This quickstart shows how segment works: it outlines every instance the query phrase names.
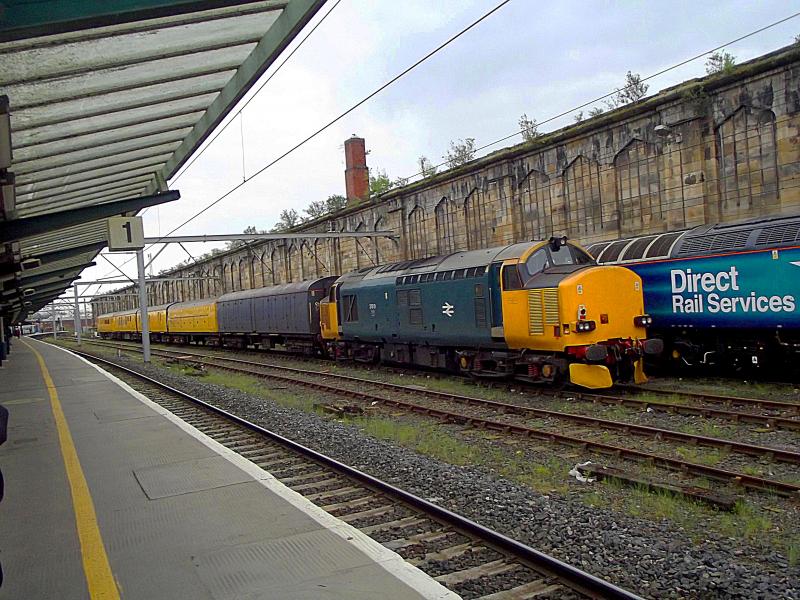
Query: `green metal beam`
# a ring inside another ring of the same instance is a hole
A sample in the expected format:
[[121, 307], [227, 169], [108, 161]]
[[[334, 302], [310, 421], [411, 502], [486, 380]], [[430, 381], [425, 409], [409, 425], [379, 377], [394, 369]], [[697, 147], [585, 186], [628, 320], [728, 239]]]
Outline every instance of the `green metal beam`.
[[[184, 140], [161, 171], [164, 181], [169, 180], [210, 135], [237, 103], [323, 5], [326, 0], [291, 0], [281, 14], [227, 84]], [[157, 180], [150, 185], [149, 192], [158, 189]]]
[[68, 280], [73, 276], [78, 274], [85, 268], [96, 265], [96, 262], [87, 262], [81, 265], [77, 265], [62, 269], [25, 278], [21, 277], [18, 286], [22, 288], [36, 287], [52, 283], [69, 284]]
[[129, 212], [136, 212], [144, 208], [177, 200], [181, 197], [178, 190], [158, 194], [83, 207], [26, 218], [0, 222], [0, 242], [14, 241], [71, 226]]
[[86, 0], [75, 1], [55, 0], [5, 0], [3, 13], [0, 13], [0, 42], [122, 24], [142, 20], [166, 17], [194, 12], [240, 5], [253, 4], [254, 0]]
[[104, 241], [82, 245], [42, 254], [28, 253], [23, 253], [23, 258], [33, 257], [39, 259], [42, 265], [43, 265], [71, 258], [83, 254], [92, 252], [93, 253], [100, 252], [108, 243]]

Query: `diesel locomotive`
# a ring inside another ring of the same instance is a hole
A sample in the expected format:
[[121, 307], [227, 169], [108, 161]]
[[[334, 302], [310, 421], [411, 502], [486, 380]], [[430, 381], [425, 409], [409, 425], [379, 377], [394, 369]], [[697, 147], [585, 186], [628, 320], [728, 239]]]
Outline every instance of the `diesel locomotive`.
[[[662, 341], [645, 337], [652, 318], [645, 312], [641, 278], [629, 269], [616, 266], [597, 266], [593, 258], [582, 248], [562, 237], [543, 242], [524, 242], [503, 247], [462, 252], [363, 269], [341, 276], [232, 293], [211, 299], [154, 307], [147, 314], [154, 340], [243, 347], [273, 347], [279, 345], [304, 352], [366, 362], [380, 361], [446, 369], [488, 378], [512, 378], [545, 383], [565, 381], [588, 388], [607, 388], [617, 381], [644, 382], [643, 356], [661, 351]], [[134, 339], [141, 330], [135, 310], [98, 317], [98, 330], [101, 336]]]
[[625, 266], [638, 274], [643, 279], [645, 309], [655, 320], [649, 332], [665, 342], [664, 358], [684, 367], [713, 366], [728, 368], [771, 370], [785, 374], [794, 372], [800, 352], [800, 216], [788, 216], [725, 224], [705, 225], [685, 230], [600, 243], [587, 247], [599, 264]]

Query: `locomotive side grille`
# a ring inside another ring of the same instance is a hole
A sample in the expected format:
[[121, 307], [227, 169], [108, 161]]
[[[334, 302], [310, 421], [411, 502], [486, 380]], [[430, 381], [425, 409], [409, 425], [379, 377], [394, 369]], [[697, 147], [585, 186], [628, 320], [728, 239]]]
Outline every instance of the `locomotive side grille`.
[[529, 335], [543, 335], [545, 330], [545, 325], [558, 325], [560, 321], [559, 317], [558, 288], [545, 288], [543, 289], [529, 290], [528, 295], [528, 299]]
[[765, 228], [760, 232], [756, 242], [757, 246], [792, 243], [800, 240], [800, 223], [792, 223], [792, 224], [775, 227]]
[[544, 314], [544, 320], [547, 325], [558, 325], [560, 321], [559, 317], [558, 294], [558, 288], [547, 288], [543, 290]]
[[485, 298], [481, 297], [477, 297], [474, 299], [475, 319], [475, 323], [477, 328], [482, 328], [486, 327], [487, 323], [486, 314], [486, 309]]
[[529, 335], [542, 335], [544, 332], [544, 327], [542, 311], [543, 306], [541, 290], [531, 290], [528, 292], [529, 324]]
[[746, 247], [750, 231], [743, 231], [731, 232], [713, 235], [705, 235], [686, 239], [679, 252], [679, 256], [684, 256], [693, 254], [741, 249]]

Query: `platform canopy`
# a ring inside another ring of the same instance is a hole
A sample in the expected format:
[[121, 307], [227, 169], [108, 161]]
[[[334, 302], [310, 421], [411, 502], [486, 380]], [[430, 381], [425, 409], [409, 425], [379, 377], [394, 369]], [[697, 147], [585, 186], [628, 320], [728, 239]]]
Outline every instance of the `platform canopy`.
[[0, 315], [19, 320], [60, 295], [106, 244], [105, 217], [130, 213], [179, 197], [178, 192], [167, 192], [167, 183], [320, 8], [325, 0], [207, 0], [203, 1], [125, 0], [8, 0], [0, 8], [0, 202]]

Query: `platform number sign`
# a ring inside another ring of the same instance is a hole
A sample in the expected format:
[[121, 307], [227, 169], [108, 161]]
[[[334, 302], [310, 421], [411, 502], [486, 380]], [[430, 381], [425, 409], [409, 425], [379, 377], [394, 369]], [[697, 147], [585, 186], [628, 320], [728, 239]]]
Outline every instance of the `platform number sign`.
[[108, 245], [110, 251], [126, 251], [143, 249], [144, 245], [143, 225], [141, 217], [112, 217], [107, 219], [108, 225]]

